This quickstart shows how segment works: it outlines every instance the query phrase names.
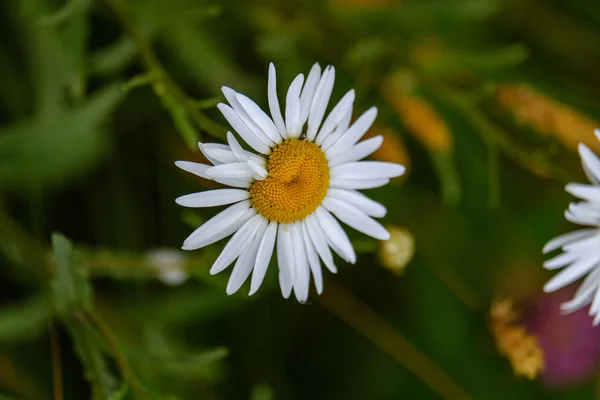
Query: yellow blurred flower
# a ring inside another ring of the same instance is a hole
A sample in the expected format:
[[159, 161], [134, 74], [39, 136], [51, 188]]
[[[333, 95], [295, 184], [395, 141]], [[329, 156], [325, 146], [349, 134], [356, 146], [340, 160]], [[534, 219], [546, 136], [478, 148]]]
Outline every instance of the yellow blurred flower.
[[406, 228], [394, 226], [386, 226], [387, 229], [391, 236], [389, 240], [380, 242], [380, 246], [378, 255], [382, 265], [396, 274], [401, 275], [404, 271], [407, 265], [413, 257], [415, 250], [415, 241], [413, 235]]
[[492, 303], [490, 312], [491, 326], [491, 330], [496, 340], [499, 351], [508, 358], [516, 375], [534, 379], [543, 371], [545, 365], [544, 358], [544, 353], [536, 336], [528, 332], [524, 326], [516, 322], [517, 316], [512, 299], [496, 300]]
[[435, 152], [448, 152], [452, 150], [453, 144], [452, 136], [450, 130], [444, 120], [427, 100], [415, 94], [414, 90], [415, 84], [414, 76], [409, 72], [401, 70], [399, 71], [381, 85], [381, 91], [386, 100], [395, 110], [399, 115], [410, 134], [412, 135], [429, 150]]
[[506, 110], [511, 113], [518, 124], [529, 126], [543, 134], [553, 136], [567, 148], [576, 151], [579, 143], [584, 143], [596, 151], [600, 151], [600, 146], [593, 134], [594, 129], [598, 127], [599, 123], [591, 119], [572, 107], [559, 102], [538, 92], [529, 86], [521, 84], [507, 84], [499, 86], [495, 95], [497, 102]]

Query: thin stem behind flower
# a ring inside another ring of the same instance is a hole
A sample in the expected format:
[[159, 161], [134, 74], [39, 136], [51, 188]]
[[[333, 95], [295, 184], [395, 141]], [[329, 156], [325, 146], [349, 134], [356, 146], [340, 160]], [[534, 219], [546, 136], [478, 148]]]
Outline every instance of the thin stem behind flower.
[[329, 281], [327, 285], [327, 289], [319, 298], [322, 304], [334, 314], [354, 328], [399, 362], [444, 399], [461, 400], [467, 400], [472, 398], [436, 364], [412, 344], [380, 316], [367, 306], [361, 302], [341, 286]]

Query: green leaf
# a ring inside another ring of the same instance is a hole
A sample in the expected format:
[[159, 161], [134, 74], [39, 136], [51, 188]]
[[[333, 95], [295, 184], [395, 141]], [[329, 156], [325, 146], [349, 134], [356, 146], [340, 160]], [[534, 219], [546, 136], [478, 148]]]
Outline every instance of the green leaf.
[[100, 344], [93, 331], [79, 320], [73, 320], [67, 323], [67, 328], [73, 341], [75, 350], [85, 370], [84, 375], [92, 386], [92, 400], [102, 400], [109, 399], [113, 390], [117, 385], [117, 380], [113, 375], [109, 369]]
[[0, 130], [0, 189], [27, 190], [42, 189], [55, 186], [90, 170], [105, 152], [107, 145], [107, 138], [99, 127], [123, 96], [119, 85], [113, 85], [102, 90], [81, 107], [72, 111], [62, 113], [50, 119], [33, 119]]
[[54, 302], [56, 310], [64, 319], [69, 320], [73, 314], [81, 310], [89, 310], [91, 307], [91, 290], [87, 278], [84, 274], [84, 270], [77, 267], [72, 244], [62, 234], [54, 233], [52, 236], [52, 245], [56, 267], [56, 277], [52, 284], [54, 295]]
[[5, 342], [19, 342], [36, 338], [46, 331], [49, 318], [52, 313], [48, 305], [47, 299], [43, 296], [35, 296], [18, 305], [3, 306], [0, 315], [0, 343]]
[[122, 37], [110, 45], [97, 51], [91, 55], [91, 61], [90, 63], [91, 73], [102, 76], [107, 75], [114, 74], [122, 70], [134, 61], [137, 54], [137, 50], [129, 38], [125, 37]]

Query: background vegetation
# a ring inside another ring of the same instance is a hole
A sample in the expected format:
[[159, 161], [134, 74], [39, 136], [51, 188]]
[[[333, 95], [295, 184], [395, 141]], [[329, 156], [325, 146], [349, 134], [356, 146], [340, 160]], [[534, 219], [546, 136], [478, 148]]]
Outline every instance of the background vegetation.
[[[578, 141], [600, 149], [592, 133], [600, 114], [600, 7], [590, 0], [332, 0], [321, 2], [270, 0], [251, 1], [169, 0], [2, 0], [0, 4], [0, 399], [391, 399], [579, 399], [600, 398], [600, 381], [595, 371], [598, 335], [584, 314], [559, 318], [556, 297], [540, 293], [550, 274], [543, 271], [541, 248], [547, 240], [574, 227], [563, 221], [563, 210], [571, 199], [562, 189], [566, 182], [584, 180], [576, 150]], [[389, 207], [384, 223], [401, 227], [414, 238], [415, 256], [406, 267], [389, 265], [376, 242], [351, 233], [360, 261], [327, 278], [324, 294], [305, 305], [281, 298], [272, 267], [258, 294], [225, 296], [226, 273], [212, 278], [207, 271], [223, 243], [185, 254], [177, 250], [185, 237], [215, 210], [187, 211], [175, 205], [175, 197], [211, 186], [174, 168], [174, 160], [202, 160], [195, 142], [223, 140], [227, 124], [217, 111], [221, 86], [228, 85], [266, 105], [266, 75], [270, 60], [278, 66], [280, 89], [315, 62], [336, 65], [335, 99], [355, 87], [359, 111], [375, 104], [380, 109], [375, 132], [384, 134], [387, 142], [374, 157], [408, 164], [408, 176], [369, 194]], [[511, 363], [500, 351], [503, 332], [490, 328], [490, 304], [500, 298], [513, 299], [517, 321], [544, 353], [543, 372], [534, 367], [533, 380], [519, 374], [518, 342], [507, 345]], [[571, 287], [556, 296], [568, 299]]]

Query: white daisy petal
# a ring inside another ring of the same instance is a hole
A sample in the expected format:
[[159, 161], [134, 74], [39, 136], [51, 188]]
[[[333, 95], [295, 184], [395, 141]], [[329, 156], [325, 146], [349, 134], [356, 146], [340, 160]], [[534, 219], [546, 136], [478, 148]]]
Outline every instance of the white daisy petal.
[[276, 71], [272, 62], [269, 66], [268, 83], [268, 100], [271, 116], [277, 128], [279, 133], [283, 139], [288, 139], [287, 130], [282, 115], [277, 94], [276, 85]]
[[294, 252], [289, 225], [279, 224], [277, 232], [277, 259], [279, 270], [279, 281], [283, 297], [287, 299], [290, 295], [293, 287], [295, 269], [294, 262]]
[[308, 141], [314, 141], [324, 116], [333, 88], [335, 77], [335, 70], [333, 66], [328, 66], [323, 73], [317, 87], [313, 101], [310, 108], [308, 123], [307, 137]]
[[580, 239], [579, 241], [567, 244], [563, 246], [563, 251], [568, 252], [575, 252], [581, 255], [582, 254], [588, 252], [592, 253], [596, 251], [600, 246], [600, 235], [593, 235], [589, 237], [584, 239]]
[[[600, 287], [598, 287], [595, 292], [588, 314], [589, 315], [591, 316], [598, 315], [600, 310]], [[594, 320], [593, 324], [597, 326], [596, 318], [594, 318]]]
[[564, 214], [566, 219], [571, 222], [582, 225], [587, 226], [596, 226], [600, 225], [600, 219], [596, 218], [590, 219], [588, 216], [582, 215], [579, 213], [575, 213], [571, 210], [566, 210]]
[[360, 161], [339, 165], [331, 168], [330, 173], [333, 178], [362, 180], [369, 179], [381, 179], [397, 177], [402, 175], [405, 171], [405, 167], [399, 164], [375, 161]]
[[305, 226], [314, 247], [316, 249], [319, 256], [327, 268], [333, 273], [337, 273], [337, 267], [335, 266], [332, 254], [327, 244], [326, 236], [316, 218], [315, 214], [308, 216], [305, 220]]
[[319, 223], [329, 243], [335, 252], [346, 261], [352, 264], [356, 263], [356, 255], [353, 247], [346, 233], [337, 221], [326, 209], [321, 206], [319, 206], [315, 212]]
[[351, 162], [355, 162], [360, 160], [370, 155], [374, 152], [379, 149], [383, 142], [383, 136], [375, 136], [359, 143], [355, 145], [346, 152], [331, 159], [328, 156], [330, 168], [331, 167]]
[[306, 221], [301, 222], [302, 235], [304, 242], [308, 261], [311, 273], [313, 277], [314, 283], [318, 294], [321, 294], [323, 290], [323, 278], [318, 254], [315, 249], [307, 229]]
[[227, 225], [226, 224], [220, 225], [208, 232], [204, 231], [204, 234], [197, 234], [196, 231], [185, 241], [182, 247], [183, 250], [195, 250], [217, 242], [231, 235], [235, 232], [246, 222], [257, 213], [253, 208], [249, 208], [241, 216]]
[[[332, 110], [324, 122], [316, 137], [315, 142], [319, 145], [323, 144], [323, 143], [340, 123], [351, 109], [355, 98], [355, 94], [354, 90], [349, 90], [339, 102]], [[326, 151], [325, 146], [322, 150]]]
[[595, 186], [586, 184], [571, 183], [566, 185], [565, 190], [569, 193], [584, 200], [598, 202], [600, 201], [600, 187]]
[[261, 129], [255, 118], [255, 115], [251, 115], [242, 105], [239, 100], [237, 92], [230, 88], [223, 86], [222, 91], [224, 95], [230, 104], [230, 105], [240, 118], [243, 122], [261, 142], [270, 147], [273, 147], [275, 143], [271, 140], [269, 138], [265, 132]]
[[249, 247], [247, 247], [237, 260], [232, 272], [225, 292], [230, 295], [238, 291], [249, 276], [252, 271], [255, 261], [260, 243], [262, 239], [268, 224], [267, 220], [261, 216], [260, 224], [254, 234]]
[[304, 74], [299, 74], [293, 81], [290, 86], [287, 93], [286, 100], [285, 119], [287, 131], [290, 138], [295, 138], [299, 137], [301, 133], [300, 116], [300, 94], [304, 80]]
[[336, 216], [336, 217], [349, 226], [367, 235], [380, 240], [388, 240], [390, 236], [389, 232], [379, 223], [351, 205], [332, 197], [326, 197], [322, 203], [325, 208]]
[[213, 143], [199, 143], [199, 148], [202, 153], [209, 161], [215, 165], [220, 165], [226, 163], [231, 163], [237, 161], [229, 146], [223, 144]]
[[362, 190], [376, 188], [386, 185], [390, 182], [390, 179], [385, 178], [383, 179], [373, 179], [357, 180], [351, 179], [331, 178], [330, 181], [330, 187], [338, 188], [343, 189], [353, 189]]
[[218, 231], [229, 227], [236, 226], [236, 231], [241, 225], [237, 226], [237, 221], [241, 219], [251, 205], [250, 201], [246, 200], [235, 204], [222, 211], [210, 219], [198, 228], [184, 241], [183, 246], [184, 249], [196, 249], [207, 245], [202, 243], [204, 237], [211, 235], [214, 231]]
[[253, 177], [257, 180], [263, 180], [267, 177], [268, 173], [266, 169], [264, 167], [257, 163], [253, 160], [248, 160], [246, 163], [253, 173]]
[[314, 98], [315, 93], [320, 80], [321, 74], [321, 69], [319, 64], [315, 63], [311, 69], [308, 75], [300, 96], [300, 123], [301, 127], [305, 124], [308, 118], [311, 105]]
[[332, 158], [343, 153], [349, 149], [360, 140], [361, 137], [366, 133], [373, 123], [377, 115], [377, 107], [372, 107], [362, 114], [346, 132], [328, 149], [329, 153]]
[[552, 292], [565, 286], [575, 281], [583, 276], [593, 268], [597, 266], [600, 261], [600, 256], [589, 256], [589, 257], [581, 259], [563, 270], [552, 278], [543, 288], [545, 292]]
[[184, 161], [175, 161], [175, 165], [184, 171], [189, 172], [197, 176], [205, 179], [212, 180], [212, 178], [205, 174], [206, 170], [212, 167], [212, 166], [204, 164], [192, 162]]
[[595, 292], [600, 286], [600, 268], [597, 268], [586, 277], [578, 289], [571, 301], [561, 304], [561, 311], [568, 313], [575, 311], [586, 305], [591, 303]]
[[227, 141], [230, 149], [236, 161], [232, 162], [245, 162], [248, 158], [245, 151], [231, 132], [227, 132]]
[[217, 106], [225, 118], [245, 142], [256, 151], [262, 154], [268, 154], [270, 151], [270, 147], [258, 138], [243, 121], [233, 108], [220, 102]]
[[282, 142], [282, 138], [278, 131], [278, 130], [271, 118], [252, 100], [246, 96], [238, 93], [236, 97], [239, 103], [262, 131], [273, 143], [278, 144]]
[[238, 202], [249, 198], [250, 194], [248, 191], [239, 189], [219, 189], [217, 190], [212, 190], [181, 196], [175, 200], [177, 204], [187, 207], [208, 207], [219, 206]]
[[563, 253], [551, 259], [544, 262], [543, 267], [549, 270], [558, 269], [556, 268], [561, 268], [571, 263], [580, 257], [579, 253], [573, 252], [566, 252], [568, 253]]
[[568, 314], [574, 312], [591, 303], [594, 296], [594, 291], [599, 289], [595, 286], [589, 288], [589, 294], [587, 291], [585, 294], [574, 297], [572, 300], [565, 302], [560, 305], [560, 309], [562, 313]]
[[295, 269], [293, 286], [294, 294], [299, 302], [304, 303], [307, 301], [308, 297], [310, 281], [310, 268], [308, 263], [306, 246], [303, 239], [301, 225], [297, 222], [290, 225], [290, 230], [292, 241], [294, 248], [294, 263]]
[[215, 166], [206, 170], [205, 173], [213, 179], [218, 178], [245, 178], [252, 177], [253, 173], [252, 171], [246, 162], [242, 163], [232, 163]]
[[351, 106], [336, 128], [334, 132], [331, 136], [336, 136], [336, 138], [338, 134], [342, 134], [346, 132], [349, 128], [352, 116], [353, 107]]
[[580, 143], [578, 148], [582, 163], [582, 165], [590, 181], [596, 185], [600, 185], [600, 161], [596, 155], [584, 144]]
[[276, 239], [278, 223], [274, 221], [271, 221], [268, 226], [265, 233], [262, 238], [256, 256], [249, 295], [253, 295], [259, 288], [263, 281], [270, 261], [272, 257]]
[[548, 253], [570, 243], [586, 238], [591, 235], [595, 233], [599, 233], [598, 229], [582, 229], [576, 231], [570, 232], [559, 236], [549, 241], [543, 248], [543, 253]]
[[353, 206], [359, 210], [372, 217], [382, 218], [387, 214], [387, 210], [384, 206], [361, 193], [354, 190], [346, 190], [333, 188], [329, 188], [327, 195], [342, 201]]
[[256, 214], [240, 227], [235, 234], [231, 238], [213, 264], [210, 270], [211, 275], [217, 274], [227, 268], [251, 243], [247, 238], [252, 238], [260, 227], [262, 222], [265, 219], [260, 214]]

